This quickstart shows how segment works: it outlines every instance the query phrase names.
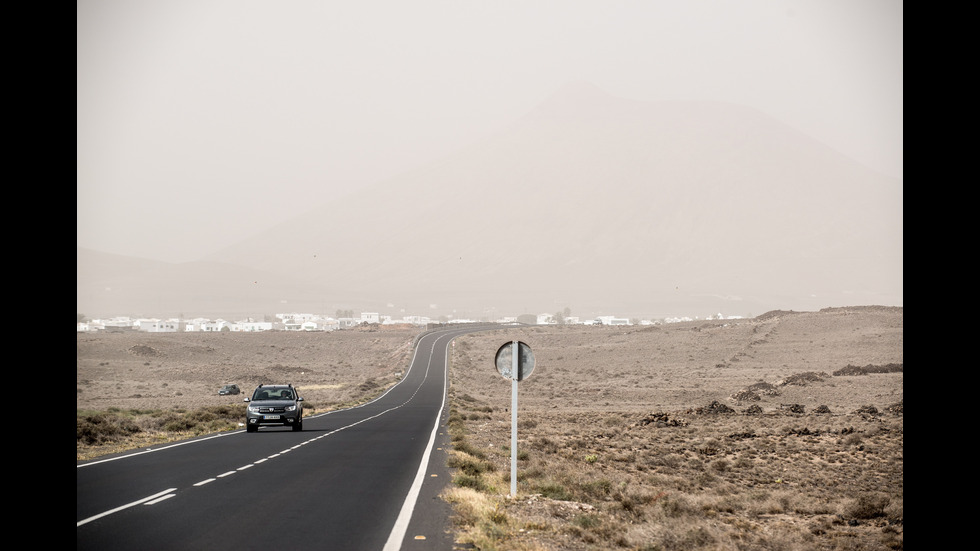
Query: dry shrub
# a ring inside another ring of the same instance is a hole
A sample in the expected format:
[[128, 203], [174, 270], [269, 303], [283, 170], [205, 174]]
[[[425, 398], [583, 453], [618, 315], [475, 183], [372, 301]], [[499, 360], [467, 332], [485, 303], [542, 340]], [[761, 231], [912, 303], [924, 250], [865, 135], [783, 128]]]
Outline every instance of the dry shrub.
[[843, 506], [841, 512], [842, 516], [849, 519], [868, 520], [886, 516], [886, 511], [892, 500], [886, 495], [877, 493], [875, 494], [863, 494], [854, 499], [847, 501]]
[[685, 551], [697, 549], [725, 549], [728, 547], [715, 547], [718, 542], [727, 541], [729, 537], [723, 528], [712, 524], [696, 522], [692, 523], [686, 520], [668, 519], [663, 522], [638, 524], [631, 527], [624, 538], [629, 544], [633, 548], [645, 551]]
[[499, 503], [486, 494], [471, 488], [461, 487], [450, 487], [441, 495], [444, 500], [454, 505], [455, 523], [460, 526], [473, 526], [497, 513], [499, 509]]
[[810, 383], [820, 382], [825, 380], [830, 377], [828, 374], [821, 372], [803, 372], [805, 373], [794, 374], [776, 383], [777, 386], [793, 385], [800, 386], [805, 386]]
[[495, 470], [494, 465], [488, 461], [474, 456], [467, 453], [463, 453], [456, 449], [450, 454], [448, 462], [449, 467], [457, 469], [464, 474], [470, 476], [475, 477]]
[[507, 541], [511, 536], [510, 518], [502, 501], [483, 492], [464, 487], [450, 487], [440, 496], [447, 502], [453, 504], [454, 513], [453, 520], [458, 530], [456, 538], [457, 543], [470, 545], [475, 549], [491, 550], [500, 549], [503, 542]]
[[787, 488], [788, 489], [780, 489], [767, 493], [763, 498], [756, 502], [749, 504], [747, 512], [752, 515], [770, 515], [790, 513], [799, 511], [798, 501], [800, 497], [795, 491]]
[[76, 420], [77, 436], [77, 445], [85, 447], [130, 441], [139, 436], [140, 443], [147, 438], [173, 439], [190, 434], [201, 434], [234, 429], [245, 416], [245, 405], [220, 405], [201, 408], [189, 411], [179, 409], [169, 410], [121, 410], [115, 409], [105, 412], [79, 413]]
[[[902, 545], [902, 407], [880, 411], [857, 407], [866, 396], [881, 396], [853, 390], [883, 380], [901, 382], [900, 378], [882, 376], [848, 380], [848, 385], [830, 385], [826, 373], [809, 372], [791, 376], [791, 362], [781, 363], [760, 356], [741, 358], [741, 364], [719, 373], [688, 365], [691, 355], [672, 343], [673, 339], [714, 351], [712, 340], [739, 328], [704, 329], [696, 336], [672, 328], [644, 351], [623, 350], [638, 357], [608, 372], [603, 381], [620, 379], [623, 403], [606, 402], [617, 388], [611, 382], [597, 401], [588, 384], [566, 385], [562, 391], [529, 383], [527, 412], [532, 411], [535, 424], [520, 426], [530, 466], [518, 480], [518, 494], [537, 495], [537, 499], [508, 502], [511, 529], [524, 528], [533, 519], [537, 534], [511, 532], [510, 539], [501, 538], [498, 523], [485, 539], [491, 544], [478, 548], [521, 551], [532, 549], [632, 549], [637, 551], [704, 549], [732, 551], [841, 551], [845, 549], [900, 549]], [[506, 458], [495, 451], [507, 447], [507, 423], [469, 422], [466, 436], [487, 453], [502, 474]], [[493, 386], [484, 387], [466, 372], [454, 382], [472, 398], [459, 404], [473, 407], [476, 395], [503, 410], [509, 395]], [[595, 375], [588, 365], [597, 351], [594, 337], [577, 346], [557, 347], [567, 362], [578, 361], [583, 377]], [[669, 397], [651, 397], [644, 386], [663, 373], [664, 387], [700, 399], [674, 404]], [[736, 411], [717, 400], [732, 396], [730, 387], [751, 390], [761, 401], [747, 394], [736, 396], [752, 402]], [[652, 375], [639, 368], [647, 356], [679, 365], [655, 368]], [[563, 377], [574, 378], [575, 364], [554, 365]], [[506, 494], [501, 474], [482, 476]], [[789, 386], [747, 383], [765, 376]], [[549, 498], [558, 500], [545, 516], [540, 503]], [[534, 343], [544, 359], [548, 349], [542, 341]], [[769, 397], [785, 394], [784, 405]], [[871, 499], [878, 491], [892, 499]], [[844, 389], [855, 396], [837, 397]]]
[[843, 368], [833, 372], [833, 375], [837, 376], [860, 375], [864, 375], [876, 373], [888, 373], [903, 372], [903, 364], [899, 363], [888, 363], [890, 364], [878, 365], [868, 364], [862, 367], [856, 366], [849, 364]]
[[132, 417], [120, 415], [115, 413], [98, 412], [89, 414], [78, 415], [76, 421], [76, 435], [78, 444], [89, 445], [98, 445], [121, 441], [126, 437], [142, 431], [139, 425]]
[[535, 488], [535, 493], [539, 493], [546, 498], [562, 501], [572, 501], [575, 497], [566, 486], [553, 480], [549, 480], [538, 484]]

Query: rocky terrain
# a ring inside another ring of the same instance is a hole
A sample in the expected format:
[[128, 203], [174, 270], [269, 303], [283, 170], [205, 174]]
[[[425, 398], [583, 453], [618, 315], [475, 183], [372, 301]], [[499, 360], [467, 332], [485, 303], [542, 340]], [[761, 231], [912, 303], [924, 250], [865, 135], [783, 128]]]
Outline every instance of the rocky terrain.
[[[450, 424], [456, 444], [450, 459], [460, 472], [446, 497], [457, 506], [459, 540], [479, 549], [812, 550], [902, 549], [904, 538], [903, 308], [830, 308], [819, 312], [771, 312], [753, 319], [693, 322], [647, 327], [530, 327], [457, 338], [452, 364], [454, 418]], [[491, 369], [494, 350], [509, 339], [523, 340], [535, 351], [535, 367], [531, 377], [519, 384], [517, 498], [509, 498], [510, 475], [511, 385]]]
[[[750, 319], [699, 321], [653, 326], [562, 326], [505, 328], [458, 337], [452, 349], [450, 391], [455, 447], [446, 458], [460, 473], [445, 498], [454, 504], [460, 547], [487, 549], [901, 549], [903, 544], [903, 308], [855, 307], [806, 312], [772, 312]], [[217, 396], [222, 384], [236, 383], [247, 393], [261, 382], [293, 382], [317, 411], [352, 403], [397, 380], [410, 361], [417, 328], [376, 326], [330, 333], [106, 333], [77, 335], [76, 405], [79, 410], [136, 409], [186, 409], [241, 402], [243, 396]], [[536, 361], [532, 376], [519, 384], [519, 496], [508, 498], [511, 384], [497, 373], [492, 360], [499, 345], [517, 339], [531, 345]]]

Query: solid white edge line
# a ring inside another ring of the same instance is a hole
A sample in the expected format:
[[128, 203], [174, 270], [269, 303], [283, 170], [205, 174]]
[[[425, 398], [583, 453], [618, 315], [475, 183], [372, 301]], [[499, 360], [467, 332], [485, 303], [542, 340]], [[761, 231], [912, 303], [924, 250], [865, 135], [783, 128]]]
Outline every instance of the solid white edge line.
[[[437, 435], [440, 422], [445, 405], [446, 397], [446, 379], [448, 375], [448, 343], [444, 376], [442, 404], [437, 415], [436, 420], [414, 481], [384, 547], [383, 551], [399, 551], [403, 542], [412, 515], [415, 507], [428, 464], [434, 442]], [[454, 335], [449, 342], [455, 339]]]
[[76, 469], [122, 459], [126, 459], [137, 456], [161, 451], [190, 444], [228, 436], [242, 431], [234, 431], [232, 432], [220, 433], [196, 439], [174, 443], [169, 445], [147, 449], [140, 451], [110, 458], [98, 460], [76, 465]]
[[[458, 335], [453, 335], [446, 346], [446, 356], [442, 404], [413, 485], [408, 495], [384, 550], [398, 550], [406, 532], [421, 486], [445, 405], [448, 374], [448, 347]], [[118, 507], [77, 522], [76, 527], [125, 509], [158, 498], [156, 503], [176, 495], [163, 495], [177, 490], [172, 488], [140, 500]], [[154, 452], [205, 440], [236, 434], [242, 431], [234, 431], [194, 440], [182, 442], [158, 448], [147, 449], [136, 453], [78, 465], [77, 468]], [[398, 408], [396, 407], [330, 432], [314, 439], [319, 439], [375, 418]], [[378, 400], [386, 395], [405, 380], [406, 373], [402, 380], [375, 399], [350, 409], [356, 409]], [[261, 463], [284, 454], [299, 446], [291, 448], [254, 462]], [[416, 345], [409, 370], [413, 368], [419, 349]], [[216, 477], [193, 484], [199, 486], [216, 481]], [[226, 477], [238, 471], [229, 471], [217, 476], [217, 478]], [[420, 341], [430, 335], [435, 335], [436, 339], [442, 336], [436, 333], [421, 336]], [[248, 465], [237, 470], [245, 469], [253, 465]], [[327, 416], [336, 411], [323, 413]], [[395, 535], [399, 530], [401, 535]]]
[[97, 519], [130, 507], [132, 507], [147, 502], [176, 490], [176, 488], [171, 488], [136, 501], [99, 514], [77, 522], [75, 527], [77, 527]]

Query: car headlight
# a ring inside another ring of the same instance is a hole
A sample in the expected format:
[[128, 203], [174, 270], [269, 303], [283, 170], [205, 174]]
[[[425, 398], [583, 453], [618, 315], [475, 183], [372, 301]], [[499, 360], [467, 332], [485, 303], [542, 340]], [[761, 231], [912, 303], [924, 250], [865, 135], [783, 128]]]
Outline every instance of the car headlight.
[[259, 411], [259, 407], [257, 406], [249, 406], [248, 409], [249, 412], [254, 413], [258, 413]]
[[287, 411], [294, 411], [296, 410], [296, 406], [294, 405], [290, 405], [292, 406], [288, 406], [284, 409]]

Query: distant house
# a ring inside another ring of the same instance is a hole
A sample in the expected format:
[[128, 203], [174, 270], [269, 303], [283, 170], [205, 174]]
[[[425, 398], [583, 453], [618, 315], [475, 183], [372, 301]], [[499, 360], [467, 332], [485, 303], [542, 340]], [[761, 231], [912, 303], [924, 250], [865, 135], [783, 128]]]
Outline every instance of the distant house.
[[614, 316], [599, 316], [594, 323], [597, 325], [631, 325], [630, 319], [625, 318], [618, 318]]
[[135, 321], [128, 318], [112, 318], [103, 322], [103, 329], [110, 332], [127, 331], [135, 330], [137, 326]]
[[207, 332], [227, 331], [231, 331], [231, 324], [224, 320], [219, 319], [214, 321], [207, 321], [201, 324], [199, 330]]
[[202, 327], [206, 324], [210, 322], [210, 320], [203, 318], [197, 318], [193, 319], [184, 321], [184, 332], [192, 332], [203, 331]]
[[302, 323], [302, 322], [314, 320], [319, 317], [319, 315], [310, 313], [278, 313], [274, 316], [284, 322], [290, 321]]
[[231, 331], [246, 332], [267, 331], [273, 329], [273, 324], [270, 322], [253, 322], [250, 321], [246, 322], [237, 322], [231, 326]]
[[380, 314], [375, 312], [369, 312], [365, 313], [361, 313], [360, 318], [361, 323], [375, 324], [380, 323]]
[[161, 333], [166, 333], [177, 332], [181, 330], [181, 322], [177, 320], [163, 320], [151, 319], [149, 320], [140, 320], [138, 327], [140, 332]]

